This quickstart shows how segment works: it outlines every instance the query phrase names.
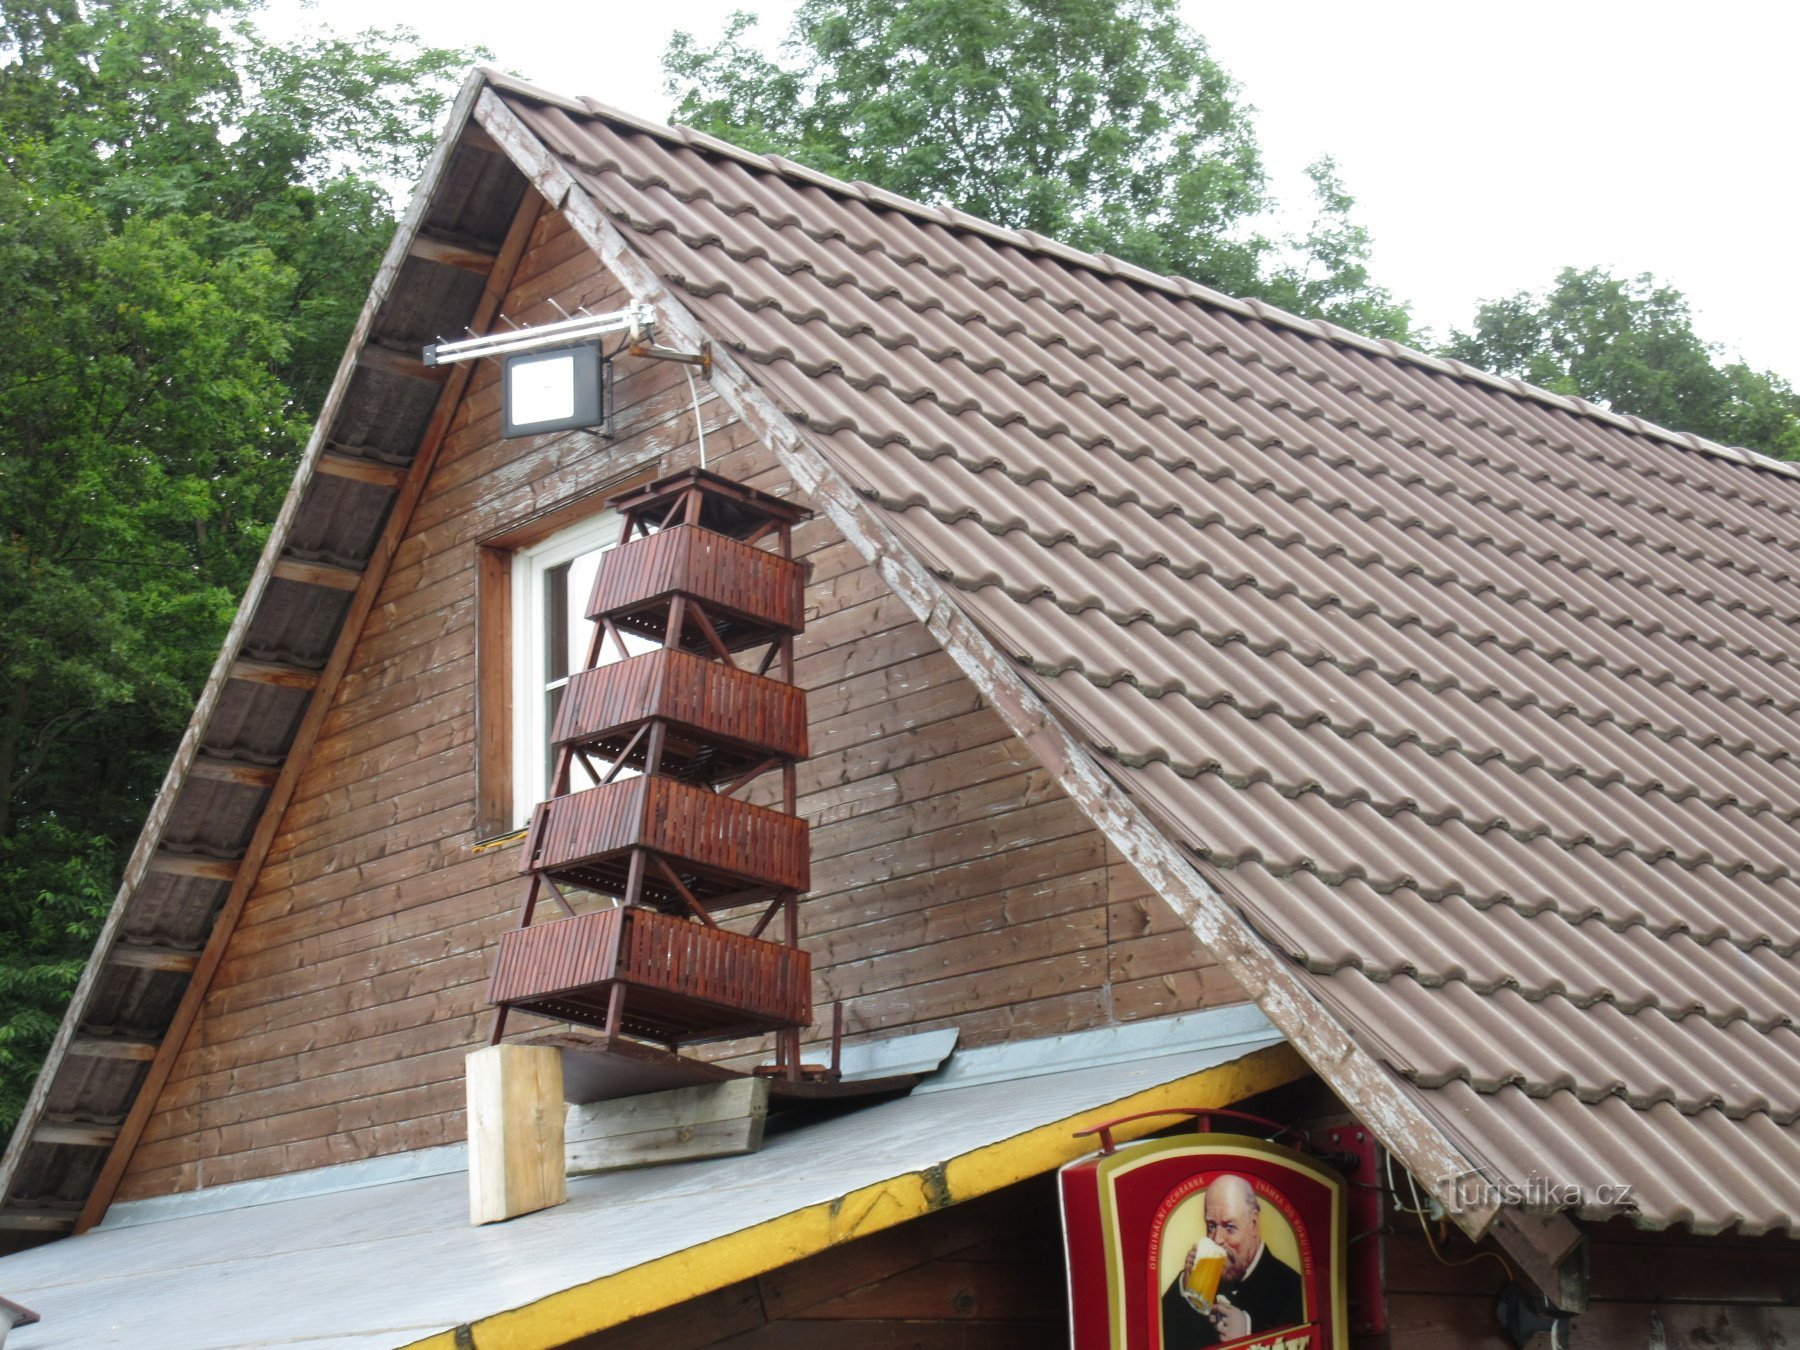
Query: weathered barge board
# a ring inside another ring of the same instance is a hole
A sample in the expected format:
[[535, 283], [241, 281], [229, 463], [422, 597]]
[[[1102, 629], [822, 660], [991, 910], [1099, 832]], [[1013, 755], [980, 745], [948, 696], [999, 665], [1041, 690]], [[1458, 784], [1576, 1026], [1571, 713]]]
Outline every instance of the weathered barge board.
[[[618, 439], [606, 446], [583, 434], [501, 442], [496, 371], [475, 371], [247, 903], [196, 1026], [148, 1123], [120, 1196], [141, 1197], [446, 1142], [462, 1137], [461, 1054], [483, 1038], [490, 953], [520, 899], [513, 851], [474, 854], [482, 789], [479, 751], [495, 734], [478, 716], [483, 542], [515, 535], [624, 479], [697, 463], [694, 405], [679, 367], [625, 360], [619, 367]], [[814, 890], [800, 907], [820, 1002], [846, 998], [850, 1033], [957, 1024], [967, 1044], [1044, 1034], [1242, 998], [1207, 969], [1192, 935], [1177, 928], [928, 635], [825, 520], [796, 530], [796, 550], [813, 568], [796, 678], [808, 688], [813, 758], [800, 768], [801, 809], [814, 823]], [[524, 323], [556, 318], [549, 302], [615, 309], [627, 300], [553, 212], [539, 222], [502, 312]], [[790, 490], [774, 458], [701, 391], [709, 467], [771, 492]]]

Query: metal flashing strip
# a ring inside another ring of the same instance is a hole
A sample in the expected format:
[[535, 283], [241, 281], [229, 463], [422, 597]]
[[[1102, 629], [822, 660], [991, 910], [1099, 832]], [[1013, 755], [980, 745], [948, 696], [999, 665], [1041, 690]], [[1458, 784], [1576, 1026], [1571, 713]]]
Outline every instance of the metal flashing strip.
[[[0, 1284], [41, 1312], [55, 1336], [21, 1329], [19, 1350], [79, 1345], [86, 1350], [225, 1350], [248, 1345], [331, 1346], [336, 1350], [392, 1350], [396, 1345], [511, 1350], [557, 1345], [689, 1300], [931, 1212], [1052, 1171], [1093, 1148], [1075, 1132], [1119, 1115], [1181, 1107], [1225, 1106], [1293, 1080], [1307, 1071], [1293, 1048], [1271, 1035], [1258, 1042], [988, 1082], [887, 1101], [775, 1138], [758, 1154], [601, 1174], [572, 1181], [567, 1203], [497, 1225], [471, 1227], [464, 1178], [444, 1175], [87, 1234], [0, 1259]], [[332, 1290], [330, 1299], [271, 1299], [271, 1270], [284, 1288]], [[1124, 1127], [1122, 1138], [1156, 1128], [1150, 1119]]]
[[959, 1033], [954, 1028], [845, 1044], [841, 1051], [840, 1068], [843, 1080], [853, 1081], [905, 1074], [933, 1074], [955, 1050]]
[[200, 1190], [116, 1203], [92, 1231], [100, 1232], [388, 1184], [466, 1171], [466, 1146], [460, 1143], [390, 1155], [265, 1178], [229, 1183]]
[[1256, 1004], [1247, 1002], [1148, 1021], [1089, 1029], [1057, 1036], [985, 1047], [956, 1053], [942, 1071], [913, 1089], [914, 1096], [986, 1083], [1035, 1077], [1105, 1065], [1118, 1066], [1174, 1054], [1263, 1044], [1282, 1035]]
[[[466, 1147], [459, 1143], [173, 1194], [114, 1204], [93, 1231], [104, 1231], [365, 1188], [465, 1171]], [[932, 1074], [954, 1050], [958, 1033], [952, 1029], [883, 1038], [844, 1046], [842, 1054], [843, 1075], [848, 1081], [909, 1073]]]

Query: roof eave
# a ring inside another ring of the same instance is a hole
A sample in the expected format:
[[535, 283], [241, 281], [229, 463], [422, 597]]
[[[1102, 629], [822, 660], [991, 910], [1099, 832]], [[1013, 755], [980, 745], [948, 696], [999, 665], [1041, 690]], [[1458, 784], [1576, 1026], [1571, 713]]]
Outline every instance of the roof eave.
[[[487, 73], [478, 69], [466, 77], [451, 107], [446, 124], [379, 267], [362, 310], [323, 403], [289, 489], [249, 583], [125, 867], [118, 890], [0, 1164], [0, 1204], [10, 1195], [20, 1164], [42, 1119], [55, 1078], [68, 1056], [105, 965], [120, 935], [131, 901], [146, 878], [177, 799], [189, 779], [211, 718], [239, 659], [250, 624], [282, 558], [304, 494], [314, 476], [332, 428], [380, 312], [412, 248], [470, 120], [478, 97], [489, 81]], [[176, 1052], [186, 1023], [180, 1010], [159, 1044], [150, 1079], [138, 1092], [139, 1103], [152, 1092], [157, 1064]], [[204, 996], [208, 970], [206, 957], [225, 934], [215, 925], [181, 1004], [184, 1010]], [[119, 1173], [137, 1138], [129, 1122], [111, 1148], [101, 1176]], [[99, 1215], [84, 1211], [78, 1230], [92, 1225]], [[233, 887], [247, 887], [252, 878], [242, 875]]]

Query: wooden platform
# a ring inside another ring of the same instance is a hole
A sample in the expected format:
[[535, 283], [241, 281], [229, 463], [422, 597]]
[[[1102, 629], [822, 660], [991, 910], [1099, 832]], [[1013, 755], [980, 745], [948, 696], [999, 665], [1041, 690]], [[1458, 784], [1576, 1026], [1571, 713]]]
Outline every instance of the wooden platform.
[[[614, 896], [626, 895], [633, 849], [646, 848], [664, 858], [682, 877], [684, 886], [701, 903], [745, 904], [747, 889], [805, 892], [810, 886], [809, 832], [806, 820], [656, 774], [613, 782], [540, 803], [535, 810], [520, 861], [520, 872], [542, 871], [560, 882]], [[656, 867], [645, 868], [642, 900], [674, 912], [686, 912], [683, 899]]]
[[637, 734], [653, 718], [665, 726], [659, 771], [684, 781], [710, 784], [730, 781], [771, 758], [804, 759], [808, 753], [805, 691], [794, 685], [677, 650], [665, 648], [574, 674], [565, 686], [551, 734], [553, 748], [572, 747], [611, 763], [623, 758], [628, 768], [645, 769], [650, 739]]
[[[717, 636], [727, 650], [737, 651], [798, 633], [804, 628], [805, 565], [794, 560], [704, 529], [682, 524], [622, 544], [603, 556], [588, 609], [589, 619], [609, 619], [621, 629], [673, 646], [668, 631], [672, 604], [683, 597], [703, 605]], [[712, 651], [712, 645], [698, 625], [682, 625], [678, 645], [695, 652]]]
[[806, 951], [638, 908], [614, 908], [536, 924], [504, 934], [489, 989], [490, 1002], [561, 1021], [606, 1028], [616, 988], [622, 995], [615, 1030], [673, 1046], [811, 1025], [810, 959]]
[[[586, 1104], [685, 1087], [742, 1079], [752, 1075], [664, 1050], [627, 1037], [561, 1032], [532, 1038], [528, 1043], [562, 1050], [564, 1097], [569, 1104]], [[877, 1098], [906, 1092], [920, 1081], [922, 1074], [912, 1073], [834, 1082], [808, 1081], [790, 1082], [780, 1078], [769, 1078], [771, 1100], [799, 1106], [812, 1103]]]

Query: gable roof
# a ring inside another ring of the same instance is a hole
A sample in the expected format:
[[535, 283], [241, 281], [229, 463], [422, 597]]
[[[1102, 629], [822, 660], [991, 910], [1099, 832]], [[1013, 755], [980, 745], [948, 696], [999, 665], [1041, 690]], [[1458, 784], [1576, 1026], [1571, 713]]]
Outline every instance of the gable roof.
[[[319, 715], [456, 394], [417, 363], [417, 344], [491, 311], [514, 239], [522, 172], [682, 343], [718, 343], [715, 383], [1092, 816], [1322, 1074], [1423, 1181], [1483, 1166], [1497, 1179], [1637, 1183], [1640, 1223], [1767, 1231], [1800, 1210], [1793, 1067], [1795, 809], [1792, 570], [1800, 487], [1789, 467], [920, 204], [482, 73], [473, 78], [376, 284], [263, 562], [135, 854], [120, 897], [0, 1175], [0, 1186], [81, 1202], [99, 1170], [92, 1145], [38, 1125], [59, 1104], [146, 1100], [142, 1062], [83, 1045], [109, 979], [145, 959], [131, 935], [192, 949], [225, 909], [186, 991], [144, 990], [122, 1000], [177, 1045]], [[287, 761], [226, 834], [181, 838], [170, 823], [221, 779], [218, 758]], [[310, 531], [354, 523], [330, 495], [346, 482], [383, 487], [387, 519], [347, 554], [349, 578], [307, 561]], [[1508, 1214], [1439, 1189], [1471, 1232]], [[275, 664], [257, 655], [269, 632], [301, 634], [307, 648]], [[130, 1070], [98, 1084], [88, 1067], [111, 1056]], [[176, 844], [238, 865], [172, 862]], [[171, 898], [156, 889], [169, 876], [209, 891]], [[335, 627], [319, 590], [350, 594]]]
[[499, 79], [506, 107], [565, 175], [829, 464], [860, 492], [1111, 783], [1174, 844], [1468, 1161], [1500, 1182], [1633, 1183], [1640, 1224], [1787, 1230], [1800, 1206], [1799, 878], [1799, 476], [1779, 463], [1099, 258]]

